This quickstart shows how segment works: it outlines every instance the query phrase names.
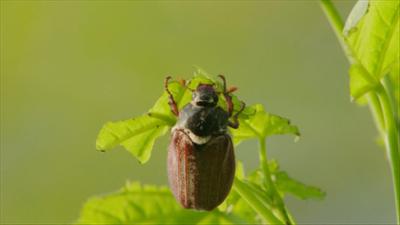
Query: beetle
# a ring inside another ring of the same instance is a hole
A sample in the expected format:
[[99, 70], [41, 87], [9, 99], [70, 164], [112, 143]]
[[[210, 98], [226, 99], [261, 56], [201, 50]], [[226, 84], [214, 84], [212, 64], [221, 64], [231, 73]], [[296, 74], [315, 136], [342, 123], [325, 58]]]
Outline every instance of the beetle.
[[[227, 132], [227, 128], [231, 127], [235, 129], [239, 127], [238, 115], [245, 109], [245, 103], [242, 101], [240, 110], [233, 115], [233, 103], [230, 93], [237, 89], [233, 88], [227, 90], [225, 76], [219, 75], [223, 82], [223, 92], [217, 92], [213, 84], [199, 84], [195, 90], [192, 90], [192, 99], [180, 112], [171, 92], [168, 88], [168, 84], [171, 77], [166, 77], [164, 83], [165, 90], [168, 94], [169, 103], [171, 111], [178, 119], [177, 123], [171, 130], [171, 138], [168, 150], [168, 157], [167, 161], [169, 185], [176, 200], [185, 208], [199, 210], [212, 210], [222, 203], [228, 195], [233, 183], [235, 171], [235, 158], [233, 145], [231, 137]], [[218, 94], [223, 94], [227, 105], [227, 111], [218, 106]]]

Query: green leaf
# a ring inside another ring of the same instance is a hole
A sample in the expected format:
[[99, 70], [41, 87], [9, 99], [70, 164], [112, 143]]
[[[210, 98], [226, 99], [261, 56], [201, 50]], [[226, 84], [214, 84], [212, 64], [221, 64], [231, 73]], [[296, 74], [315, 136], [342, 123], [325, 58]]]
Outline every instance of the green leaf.
[[253, 210], [249, 204], [234, 191], [231, 192], [236, 193], [237, 198], [238, 198], [235, 204], [229, 205], [232, 207], [228, 208], [232, 214], [240, 216], [240, 218], [243, 218], [249, 224], [261, 224], [262, 222], [262, 220], [258, 214]]
[[[100, 131], [96, 141], [96, 148], [101, 151], [106, 151], [114, 148], [118, 145], [121, 145], [138, 159], [141, 164], [147, 162], [150, 157], [153, 146], [157, 138], [163, 135], [175, 124], [176, 120], [175, 116], [172, 114], [168, 104], [168, 96], [165, 91], [162, 96], [158, 99], [153, 107], [149, 111], [149, 113], [143, 115], [132, 119], [115, 122], [109, 122], [103, 126], [103, 127]], [[187, 90], [177, 82], [170, 82], [169, 87], [177, 102], [183, 105], [184, 97]]]
[[284, 171], [280, 170], [278, 162], [275, 160], [269, 160], [268, 165], [269, 163], [269, 168], [271, 173], [273, 182], [276, 184], [278, 191], [282, 194], [288, 193], [293, 195], [303, 200], [308, 199], [323, 199], [326, 195], [326, 193], [320, 189], [316, 187], [304, 184], [292, 178]]
[[[257, 214], [262, 216], [263, 220], [273, 223], [271, 220], [284, 220], [281, 212], [277, 209], [279, 206], [276, 199], [282, 197], [286, 194], [291, 194], [301, 199], [321, 199], [325, 197], [325, 193], [318, 188], [304, 184], [288, 176], [286, 172], [280, 170], [278, 162], [275, 160], [269, 160], [268, 165], [272, 180], [275, 185], [278, 192], [271, 192], [270, 186], [266, 186], [264, 174], [260, 168], [253, 171], [247, 177], [243, 177], [244, 172], [242, 167], [240, 167], [240, 171], [241, 179], [237, 175], [236, 177], [233, 189], [227, 199], [225, 208], [229, 208], [229, 204], [232, 208], [232, 212], [250, 221], [253, 220], [257, 223]], [[267, 214], [260, 215], [262, 211]], [[280, 196], [276, 196], [277, 193]]]
[[[176, 118], [171, 111], [168, 104], [168, 95], [164, 90], [164, 92], [147, 114], [132, 119], [115, 122], [110, 122], [104, 125], [99, 134], [96, 141], [96, 148], [101, 151], [109, 150], [114, 148], [118, 145], [121, 145], [138, 159], [140, 163], [146, 163], [150, 157], [152, 149], [155, 142], [158, 137], [165, 135], [168, 130], [176, 123]], [[169, 83], [169, 89], [173, 95], [180, 109], [190, 102], [192, 92], [175, 80]], [[213, 82], [206, 77], [201, 75], [197, 75], [189, 82], [188, 86], [189, 88], [196, 87], [200, 83]]]
[[236, 188], [232, 188], [227, 198], [218, 208], [220, 210], [229, 213], [231, 213], [241, 218], [246, 221], [250, 224], [257, 224], [262, 222], [260, 219], [257, 215], [258, 215], [251, 207], [239, 194], [235, 189]]
[[356, 25], [357, 27], [357, 25], [366, 13], [367, 13], [369, 5], [369, 1], [367, 0], [365, 1], [358, 1], [354, 6], [348, 17], [345, 25], [343, 31], [344, 35], [348, 36], [351, 32], [353, 32], [357, 31]]
[[[235, 189], [236, 188], [232, 188], [228, 196], [224, 202], [217, 208], [219, 209], [226, 212], [235, 214], [235, 215], [239, 216], [245, 220], [250, 224], [258, 224], [262, 223], [262, 221], [257, 215], [257, 214], [250, 206], [239, 194]], [[236, 165], [236, 178], [241, 180], [245, 179], [245, 173], [242, 162], [237, 160]]]
[[273, 135], [284, 134], [293, 134], [299, 136], [300, 134], [297, 126], [291, 125], [289, 120], [276, 115], [271, 114], [265, 111], [262, 105], [258, 104], [253, 106], [248, 107], [249, 111], [253, 111], [253, 113], [250, 117], [246, 118], [239, 118], [240, 125], [238, 129], [230, 129], [233, 136], [234, 143], [237, 144], [244, 140], [254, 138], [258, 139]]
[[274, 182], [276, 183], [278, 190], [282, 193], [289, 193], [303, 200], [308, 199], [314, 198], [317, 199], [323, 199], [326, 195], [327, 194], [317, 187], [306, 185], [290, 177], [289, 177], [287, 173], [282, 171], [278, 171], [278, 172], [274, 174], [275, 180]]
[[398, 39], [399, 41], [399, 15], [400, 1], [392, 1], [370, 0], [371, 1], [360, 0], [353, 9], [348, 18], [343, 32], [345, 37], [346, 42], [349, 48], [353, 58], [353, 65], [350, 71], [350, 79], [351, 95], [355, 100], [363, 96], [363, 95], [377, 87], [382, 78], [390, 72], [400, 57]]
[[125, 187], [115, 193], [100, 197], [94, 197], [88, 200], [84, 206], [77, 224], [140, 224], [144, 223], [149, 224], [225, 224], [248, 223], [236, 215], [223, 213], [217, 210], [210, 212], [187, 210], [178, 205], [169, 190], [165, 187], [146, 186], [142, 187], [139, 183], [128, 183]]
[[[325, 197], [326, 193], [320, 189], [316, 187], [304, 184], [292, 178], [284, 171], [280, 170], [278, 162], [275, 159], [269, 160], [268, 164], [272, 179], [273, 182], [275, 183], [278, 190], [282, 195], [282, 196], [286, 194], [290, 194], [303, 200], [308, 199], [322, 199]], [[265, 186], [264, 188], [263, 181], [264, 178], [261, 169], [255, 169], [246, 179], [254, 185], [258, 186], [267, 193], [268, 191]]]
[[391, 98], [392, 103], [394, 107], [393, 108], [398, 129], [400, 129], [400, 60], [395, 63], [395, 64], [388, 78], [390, 87], [389, 87], [392, 91], [390, 92]]
[[376, 84], [375, 80], [374, 80], [364, 68], [364, 67], [359, 64], [352, 64], [349, 71], [350, 77], [350, 84], [351, 82], [350, 88], [350, 92], [353, 100], [354, 99], [358, 99], [366, 93], [374, 88], [375, 88]]
[[[114, 148], [118, 145], [122, 145], [127, 150], [138, 159], [140, 163], [144, 163], [148, 161], [151, 155], [152, 149], [157, 138], [166, 134], [169, 129], [175, 124], [177, 119], [172, 113], [168, 104], [168, 95], [166, 91], [164, 92], [147, 114], [131, 119], [117, 122], [107, 122], [100, 131], [96, 141], [96, 148], [101, 151], [106, 151]], [[180, 110], [191, 101], [192, 95], [192, 90], [197, 88], [198, 84], [215, 84], [218, 91], [222, 91], [222, 83], [214, 80], [207, 76], [207, 73], [202, 70], [198, 70], [193, 78], [187, 82], [185, 86], [180, 82], [176, 81], [171, 81], [168, 85], [169, 89], [173, 96]], [[231, 94], [234, 105], [234, 112], [236, 112], [241, 108], [241, 104], [237, 97]], [[239, 118], [248, 118], [254, 112], [250, 109], [245, 109]], [[219, 104], [226, 109], [226, 103], [222, 94], [219, 95]]]
[[103, 151], [111, 149], [120, 144], [126, 148], [131, 153], [142, 163], [146, 162], [149, 159], [155, 140], [166, 133], [169, 129], [169, 125], [166, 121], [158, 119], [148, 115], [143, 115], [143, 116], [128, 120], [116, 122], [110, 122], [104, 125], [99, 134], [96, 143], [96, 149]]

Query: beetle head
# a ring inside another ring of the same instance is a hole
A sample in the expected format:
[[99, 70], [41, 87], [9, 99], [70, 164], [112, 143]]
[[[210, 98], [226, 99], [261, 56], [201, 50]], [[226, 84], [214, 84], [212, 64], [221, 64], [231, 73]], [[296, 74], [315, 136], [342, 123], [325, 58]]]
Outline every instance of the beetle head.
[[193, 92], [192, 99], [192, 103], [198, 106], [211, 107], [213, 107], [217, 105], [218, 101], [218, 95], [214, 88], [214, 86], [210, 84], [199, 84], [197, 88]]

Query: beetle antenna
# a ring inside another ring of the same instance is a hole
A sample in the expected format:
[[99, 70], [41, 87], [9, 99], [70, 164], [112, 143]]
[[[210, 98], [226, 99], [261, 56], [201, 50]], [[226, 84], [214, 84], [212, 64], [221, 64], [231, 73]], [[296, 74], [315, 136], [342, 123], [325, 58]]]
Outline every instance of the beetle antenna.
[[225, 75], [220, 75], [222, 74], [218, 75], [218, 77], [220, 77], [223, 82], [223, 93], [224, 93], [228, 92], [226, 90], [226, 80], [224, 76]]

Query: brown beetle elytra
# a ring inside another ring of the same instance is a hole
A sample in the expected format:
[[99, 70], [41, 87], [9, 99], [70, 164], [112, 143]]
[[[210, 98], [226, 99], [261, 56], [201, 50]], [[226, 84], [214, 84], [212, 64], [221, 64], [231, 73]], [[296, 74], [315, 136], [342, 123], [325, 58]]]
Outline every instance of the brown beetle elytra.
[[[177, 200], [184, 208], [188, 208], [200, 210], [212, 210], [222, 203], [227, 196], [231, 188], [233, 182], [235, 171], [235, 159], [233, 146], [231, 138], [227, 133], [227, 127], [238, 128], [238, 116], [245, 106], [244, 102], [238, 112], [232, 116], [233, 106], [232, 100], [229, 93], [237, 89], [231, 89], [227, 92], [225, 79], [221, 74], [220, 76], [224, 83], [222, 95], [223, 94], [227, 103], [227, 112], [217, 105], [219, 93], [215, 90], [213, 85], [207, 84], [200, 84], [193, 92], [192, 101], [187, 104], [180, 113], [171, 93], [168, 89], [168, 82], [170, 77], [165, 78], [165, 88], [169, 96], [169, 104], [174, 115], [178, 116], [178, 122], [172, 129], [171, 140], [168, 153], [168, 174], [169, 184], [174, 195]], [[231, 116], [234, 122], [229, 120]]]

